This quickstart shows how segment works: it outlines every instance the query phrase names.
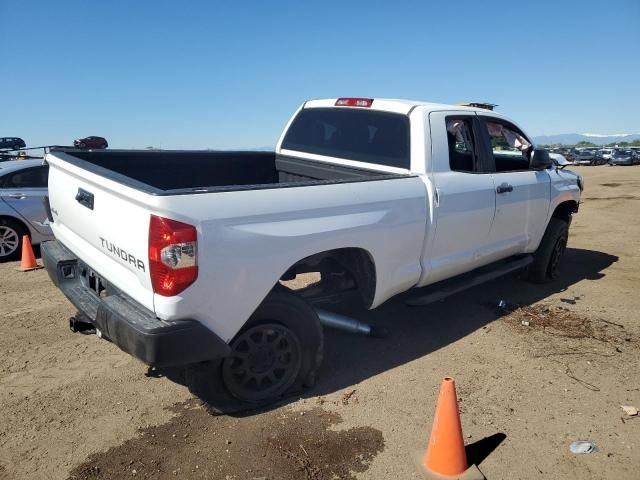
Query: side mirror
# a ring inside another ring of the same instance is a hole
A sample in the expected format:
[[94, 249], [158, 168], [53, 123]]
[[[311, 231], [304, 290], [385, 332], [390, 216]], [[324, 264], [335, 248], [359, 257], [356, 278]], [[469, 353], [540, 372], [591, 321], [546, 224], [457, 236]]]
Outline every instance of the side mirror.
[[534, 148], [531, 153], [530, 164], [529, 166], [531, 170], [544, 170], [549, 168], [553, 166], [553, 160], [550, 158], [549, 153], [546, 149], [538, 148]]

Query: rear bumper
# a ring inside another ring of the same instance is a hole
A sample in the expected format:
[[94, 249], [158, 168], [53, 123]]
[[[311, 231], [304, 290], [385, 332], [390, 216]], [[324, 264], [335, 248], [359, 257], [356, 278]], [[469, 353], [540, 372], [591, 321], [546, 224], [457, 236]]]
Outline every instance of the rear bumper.
[[166, 321], [159, 319], [150, 311], [110, 285], [106, 285], [106, 295], [100, 295], [90, 288], [89, 268], [60, 242], [56, 240], [45, 242], [41, 245], [42, 259], [53, 282], [88, 320], [118, 347], [149, 365], [160, 367], [183, 365], [224, 357], [229, 354], [230, 348], [224, 341], [197, 321], [189, 319]]

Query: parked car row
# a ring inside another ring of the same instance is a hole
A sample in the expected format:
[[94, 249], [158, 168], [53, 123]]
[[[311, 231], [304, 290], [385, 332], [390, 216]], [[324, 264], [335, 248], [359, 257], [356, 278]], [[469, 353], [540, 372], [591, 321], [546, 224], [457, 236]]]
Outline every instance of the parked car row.
[[[90, 136], [77, 139], [73, 142], [74, 147], [84, 149], [104, 149], [108, 148], [108, 143], [105, 138], [97, 136]], [[0, 150], [14, 151], [26, 148], [26, 143], [22, 138], [16, 137], [0, 137]]]
[[633, 165], [640, 164], [640, 147], [616, 148], [611, 147], [598, 149], [588, 148], [582, 148], [578, 149], [574, 148], [555, 148], [549, 149], [550, 153], [561, 154], [570, 162], [575, 165]]

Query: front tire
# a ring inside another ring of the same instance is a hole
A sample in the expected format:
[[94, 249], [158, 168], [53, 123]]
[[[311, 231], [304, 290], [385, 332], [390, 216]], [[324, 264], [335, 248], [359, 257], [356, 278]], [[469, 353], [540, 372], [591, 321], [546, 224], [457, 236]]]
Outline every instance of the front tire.
[[558, 218], [551, 218], [539, 247], [535, 253], [533, 263], [529, 266], [528, 273], [528, 279], [535, 283], [547, 283], [558, 277], [559, 272], [559, 268], [566, 249], [568, 239], [569, 223]]

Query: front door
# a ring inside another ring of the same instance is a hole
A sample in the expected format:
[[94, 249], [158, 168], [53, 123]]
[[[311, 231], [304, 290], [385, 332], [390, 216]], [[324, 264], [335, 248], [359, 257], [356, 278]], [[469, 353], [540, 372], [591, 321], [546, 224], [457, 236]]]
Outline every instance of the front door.
[[537, 171], [529, 169], [529, 157], [531, 149], [531, 143], [517, 127], [501, 119], [480, 115], [479, 117], [494, 170], [492, 177], [496, 195], [496, 210], [489, 241], [481, 255], [484, 264], [498, 259], [525, 252], [532, 239], [537, 237], [544, 230], [550, 201], [550, 177], [546, 171]]

